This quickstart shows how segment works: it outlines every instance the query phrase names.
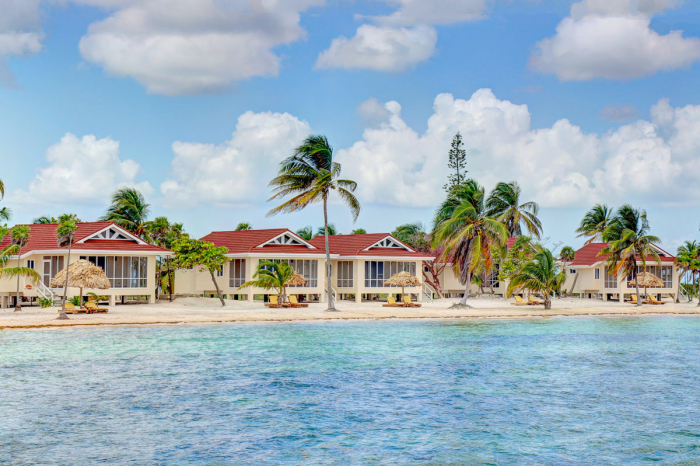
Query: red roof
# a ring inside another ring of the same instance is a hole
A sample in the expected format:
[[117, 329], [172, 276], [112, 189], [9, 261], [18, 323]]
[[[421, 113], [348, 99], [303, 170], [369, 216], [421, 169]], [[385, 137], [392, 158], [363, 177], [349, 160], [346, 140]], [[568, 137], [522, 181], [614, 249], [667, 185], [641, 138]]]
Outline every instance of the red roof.
[[[77, 251], [84, 250], [130, 252], [166, 252], [167, 250], [151, 244], [139, 244], [135, 242], [122, 240], [108, 240], [104, 239], [88, 240], [83, 243], [78, 242], [108, 227], [113, 226], [121, 230], [124, 230], [112, 222], [86, 222], [76, 224], [77, 228], [72, 249]], [[22, 255], [35, 251], [65, 251], [67, 248], [60, 248], [57, 243], [56, 231], [59, 224], [30, 224], [30, 240], [22, 249]], [[0, 244], [0, 248], [11, 244], [11, 235], [8, 234]]]
[[518, 238], [516, 237], [509, 237], [507, 241], [507, 249], [511, 249]]
[[[416, 251], [394, 248], [385, 248], [376, 247], [365, 250], [385, 238], [389, 237], [401, 244], [405, 244], [392, 236], [388, 233], [378, 233], [374, 234], [338, 235], [329, 236], [329, 245], [330, 253], [342, 256], [374, 256], [397, 257], [414, 257], [417, 259], [426, 259], [433, 257]], [[325, 237], [321, 235], [312, 239], [310, 243], [325, 252]]]
[[[589, 243], [575, 252], [575, 256], [573, 261], [567, 263], [567, 266], [590, 266], [606, 259], [609, 255], [598, 255], [607, 245], [609, 243]], [[661, 262], [674, 262], [676, 258], [657, 247], [663, 254], [659, 254]], [[655, 262], [655, 259], [647, 256], [646, 261]], [[636, 260], [640, 260], [639, 255]]]
[[217, 247], [224, 246], [228, 249], [229, 254], [256, 253], [285, 254], [322, 254], [326, 250], [322, 251], [304, 246], [290, 245], [269, 245], [259, 248], [258, 246], [265, 243], [286, 232], [298, 237], [295, 233], [288, 229], [284, 228], [277, 229], [230, 231], [213, 232], [200, 239], [212, 243]]

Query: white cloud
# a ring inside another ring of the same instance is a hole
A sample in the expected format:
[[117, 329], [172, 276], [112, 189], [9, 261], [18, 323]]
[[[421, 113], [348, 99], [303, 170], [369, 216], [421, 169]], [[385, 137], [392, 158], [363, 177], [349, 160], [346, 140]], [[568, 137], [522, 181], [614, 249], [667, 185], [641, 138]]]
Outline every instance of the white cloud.
[[39, 0], [0, 0], [0, 84], [12, 86], [16, 84], [14, 77], [1, 58], [15, 56], [25, 56], [35, 54], [41, 51], [43, 35], [39, 29], [40, 23]]
[[115, 190], [124, 186], [136, 187], [146, 194], [152, 193], [152, 188], [148, 182], [137, 183], [136, 178], [142, 167], [133, 160], [122, 160], [119, 155], [119, 142], [109, 138], [98, 139], [93, 135], [87, 135], [80, 138], [68, 132], [60, 141], [47, 149], [46, 158], [49, 165], [39, 169], [34, 179], [30, 182], [28, 190], [16, 190], [12, 202], [27, 204], [62, 204], [81, 204], [104, 205]]
[[174, 157], [172, 163], [172, 177], [160, 185], [164, 205], [179, 208], [193, 207], [201, 204], [213, 204], [221, 206], [231, 206], [263, 201], [269, 197], [268, 182], [276, 173], [279, 162], [290, 155], [294, 149], [311, 131], [309, 124], [287, 113], [254, 113], [249, 111], [240, 116], [231, 140], [219, 145], [185, 142], [175, 142], [172, 146]]
[[316, 64], [317, 68], [371, 69], [381, 71], [400, 71], [415, 64], [428, 59], [434, 52], [437, 39], [437, 34], [434, 28], [426, 26], [396, 28], [377, 26], [365, 24], [359, 27], [355, 36], [350, 39], [341, 36], [333, 40], [329, 49], [321, 53]]
[[180, 0], [79, 0], [83, 3], [117, 8], [111, 16], [90, 26], [88, 32], [80, 41], [80, 52], [88, 62], [100, 65], [112, 75], [132, 77], [145, 86], [148, 92], [169, 95], [192, 94], [221, 91], [231, 87], [238, 81], [256, 76], [278, 75], [281, 59], [272, 49], [277, 46], [294, 42], [304, 36], [304, 31], [299, 24], [299, 12], [310, 6], [323, 4], [323, 0], [254, 0], [250, 1]]
[[600, 118], [608, 121], [621, 123], [630, 121], [640, 116], [639, 110], [633, 105], [606, 105], [601, 111]]
[[467, 100], [456, 99], [450, 94], [437, 95], [426, 133], [419, 134], [403, 122], [398, 102], [387, 102], [385, 109], [389, 116], [382, 122], [365, 130], [362, 140], [337, 153], [346, 177], [359, 181], [358, 193], [363, 202], [398, 206], [433, 207], [445, 196], [442, 188], [447, 176], [447, 154], [451, 140], [456, 132], [461, 132], [467, 150], [469, 174], [490, 188], [499, 181], [518, 180], [528, 197], [547, 207], [586, 206], [594, 202], [609, 202], [617, 205], [622, 201], [658, 203], [679, 203], [697, 198], [694, 180], [700, 173], [700, 169], [695, 162], [700, 146], [700, 105], [674, 109], [664, 99], [652, 109], [652, 121], [640, 120], [605, 134], [587, 134], [564, 118], [548, 128], [532, 129], [528, 107], [497, 99], [489, 89], [480, 89]]
[[433, 26], [483, 19], [486, 8], [486, 0], [381, 0], [399, 8], [390, 15], [365, 17], [358, 15], [359, 19], [367, 19], [375, 23], [359, 25], [354, 37], [349, 38], [342, 36], [334, 38], [329, 48], [320, 54], [316, 63], [316, 69], [336, 68], [355, 69], [368, 69], [380, 71], [400, 71], [425, 61], [434, 54], [437, 41], [437, 32]]
[[650, 16], [654, 13], [673, 6], [673, 2], [661, 0], [641, 0], [634, 2], [627, 0], [586, 0], [573, 4], [570, 15], [559, 24], [555, 35], [538, 42], [529, 64], [532, 69], [543, 73], [556, 75], [560, 80], [587, 80], [598, 78], [625, 80], [649, 75], [662, 71], [668, 71], [688, 67], [700, 59], [700, 38], [684, 38], [681, 31], [673, 31], [663, 36], [650, 28]]

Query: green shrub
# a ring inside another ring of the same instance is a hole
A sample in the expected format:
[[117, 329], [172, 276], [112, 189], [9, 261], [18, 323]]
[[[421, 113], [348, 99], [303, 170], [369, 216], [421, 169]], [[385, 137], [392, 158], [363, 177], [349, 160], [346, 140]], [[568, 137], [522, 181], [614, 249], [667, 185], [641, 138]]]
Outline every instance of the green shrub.
[[53, 306], [53, 302], [51, 299], [47, 298], [40, 298], [39, 301], [40, 307], [43, 308], [48, 308]]
[[78, 306], [78, 307], [82, 305], [82, 297], [78, 296], [74, 296], [69, 299], [69, 300], [74, 306]]

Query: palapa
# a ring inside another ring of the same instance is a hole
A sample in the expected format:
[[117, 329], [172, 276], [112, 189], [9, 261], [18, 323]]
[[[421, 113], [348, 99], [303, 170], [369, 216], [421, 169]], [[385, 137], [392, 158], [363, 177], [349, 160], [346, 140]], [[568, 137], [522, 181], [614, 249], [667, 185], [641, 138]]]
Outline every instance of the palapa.
[[299, 286], [303, 285], [307, 282], [306, 281], [302, 275], [297, 273], [284, 285], [289, 286]]
[[[69, 279], [68, 287], [80, 288], [80, 296], [83, 297], [83, 288], [94, 289], [109, 289], [111, 285], [102, 268], [86, 260], [79, 260], [69, 265]], [[66, 277], [66, 269], [63, 269], [54, 276], [50, 283], [51, 288], [61, 287], [65, 287]]]
[[629, 286], [633, 286], [636, 287], [638, 282], [640, 287], [644, 287], [645, 296], [648, 296], [647, 287], [663, 287], [664, 283], [661, 279], [652, 274], [647, 272], [642, 273], [637, 275], [637, 277], [629, 282]]
[[395, 274], [389, 279], [384, 282], [384, 285], [389, 286], [401, 286], [402, 290], [401, 294], [404, 295], [404, 287], [408, 286], [413, 287], [420, 286], [421, 284], [420, 280], [416, 277], [412, 275], [408, 272], [401, 272]]

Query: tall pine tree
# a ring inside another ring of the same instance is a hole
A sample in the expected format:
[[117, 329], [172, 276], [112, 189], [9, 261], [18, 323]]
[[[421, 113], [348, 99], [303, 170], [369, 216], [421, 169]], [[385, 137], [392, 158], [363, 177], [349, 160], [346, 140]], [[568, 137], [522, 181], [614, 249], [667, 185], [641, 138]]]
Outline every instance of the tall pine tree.
[[467, 172], [466, 167], [466, 153], [460, 132], [458, 132], [454, 137], [452, 141], [448, 159], [448, 168], [455, 171], [448, 175], [448, 182], [444, 187], [445, 190], [449, 192], [453, 187], [462, 183], [466, 178], [465, 176]]

